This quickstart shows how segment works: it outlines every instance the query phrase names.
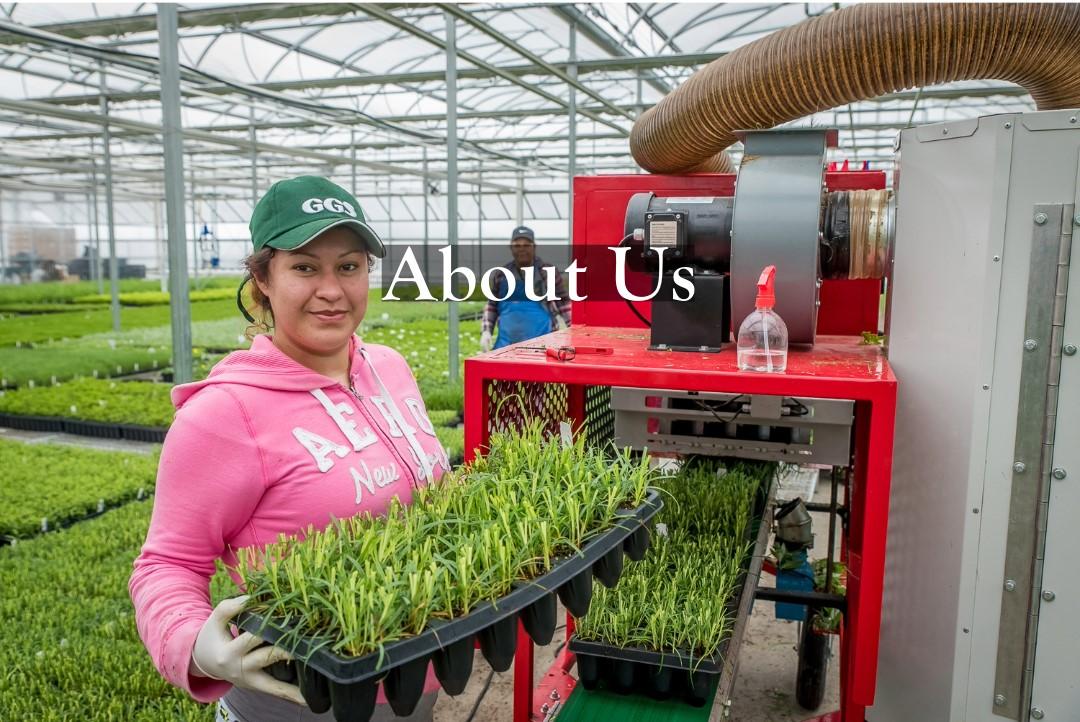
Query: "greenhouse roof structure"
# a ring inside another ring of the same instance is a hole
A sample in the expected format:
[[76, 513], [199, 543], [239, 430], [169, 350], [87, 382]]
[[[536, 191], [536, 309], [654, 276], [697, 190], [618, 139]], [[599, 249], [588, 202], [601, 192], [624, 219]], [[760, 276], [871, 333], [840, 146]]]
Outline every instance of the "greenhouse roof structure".
[[[769, 33], [834, 9], [833, 4], [689, 3], [630, 3], [623, 4], [547, 3], [398, 4], [339, 3], [185, 4], [177, 6], [185, 198], [192, 204], [212, 204], [213, 219], [238, 226], [219, 235], [241, 235], [255, 197], [278, 178], [307, 173], [326, 175], [379, 202], [373, 216], [418, 223], [425, 211], [444, 220], [448, 153], [456, 151], [461, 219], [552, 222], [548, 233], [567, 237], [569, 177], [582, 174], [640, 172], [630, 154], [627, 139], [635, 118], [707, 63]], [[71, 206], [69, 217], [85, 217], [92, 197], [100, 203], [106, 185], [116, 203], [117, 223], [161, 224], [153, 216], [165, 195], [162, 123], [162, 68], [156, 5], [130, 3], [0, 4], [0, 194], [24, 197], [39, 190]], [[1029, 95], [1021, 87], [1000, 81], [973, 81], [904, 91], [820, 113], [793, 124], [838, 127], [840, 144], [831, 157], [889, 170], [897, 131], [909, 125], [1034, 109]], [[209, 212], [199, 206], [192, 214], [202, 222]], [[448, 87], [447, 71], [456, 71], [457, 83]], [[105, 129], [111, 157], [104, 163]]]

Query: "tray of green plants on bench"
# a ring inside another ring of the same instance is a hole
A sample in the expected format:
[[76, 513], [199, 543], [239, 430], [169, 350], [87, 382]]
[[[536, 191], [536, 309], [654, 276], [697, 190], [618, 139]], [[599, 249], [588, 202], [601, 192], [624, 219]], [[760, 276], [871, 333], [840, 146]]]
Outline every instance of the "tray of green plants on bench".
[[630, 569], [616, 590], [600, 590], [589, 611], [579, 623], [568, 647], [576, 656], [579, 682], [587, 691], [603, 687], [620, 694], [643, 693], [658, 699], [680, 699], [698, 707], [708, 703], [726, 670], [733, 681], [735, 649], [741, 637], [741, 625], [752, 604], [768, 532], [767, 516], [774, 470], [767, 464], [738, 464], [727, 471], [707, 462], [689, 466], [658, 484], [670, 497], [658, 520], [656, 537], [649, 558]]

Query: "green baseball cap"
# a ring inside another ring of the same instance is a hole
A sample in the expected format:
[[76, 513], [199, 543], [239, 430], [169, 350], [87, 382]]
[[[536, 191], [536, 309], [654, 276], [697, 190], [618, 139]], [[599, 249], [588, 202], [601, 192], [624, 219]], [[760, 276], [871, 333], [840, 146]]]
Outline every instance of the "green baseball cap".
[[268, 246], [276, 249], [294, 250], [303, 246], [328, 229], [339, 226], [347, 226], [356, 232], [364, 241], [369, 252], [378, 259], [386, 256], [383, 242], [367, 223], [362, 208], [351, 194], [326, 178], [315, 176], [299, 176], [274, 183], [255, 206], [249, 225], [252, 240], [256, 251]]

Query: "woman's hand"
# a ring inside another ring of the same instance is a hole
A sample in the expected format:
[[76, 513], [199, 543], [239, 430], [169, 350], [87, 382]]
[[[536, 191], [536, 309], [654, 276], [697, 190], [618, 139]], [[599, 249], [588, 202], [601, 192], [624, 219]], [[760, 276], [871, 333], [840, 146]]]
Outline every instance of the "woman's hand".
[[191, 674], [228, 682], [238, 687], [259, 691], [306, 706], [298, 686], [277, 680], [264, 670], [276, 662], [292, 659], [288, 653], [280, 648], [264, 644], [263, 640], [247, 631], [234, 638], [230, 631], [230, 620], [242, 611], [248, 599], [247, 595], [223, 600], [217, 605], [197, 636], [192, 653]]

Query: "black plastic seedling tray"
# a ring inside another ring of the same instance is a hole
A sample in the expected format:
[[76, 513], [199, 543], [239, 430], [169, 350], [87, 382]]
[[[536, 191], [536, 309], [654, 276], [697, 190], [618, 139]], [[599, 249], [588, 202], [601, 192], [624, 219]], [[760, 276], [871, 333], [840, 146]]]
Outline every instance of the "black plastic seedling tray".
[[[516, 585], [508, 595], [494, 602], [479, 603], [469, 614], [450, 621], [435, 620], [419, 635], [385, 645], [382, 655], [376, 652], [360, 657], [344, 657], [328, 651], [324, 640], [303, 637], [289, 650], [298, 661], [271, 670], [280, 679], [297, 681], [310, 709], [318, 714], [332, 709], [337, 722], [367, 722], [373, 713], [380, 681], [393, 711], [400, 716], [410, 715], [422, 696], [429, 661], [444, 691], [453, 696], [462, 693], [471, 674], [475, 644], [478, 640], [482, 654], [496, 672], [505, 672], [513, 663], [517, 642], [517, 623], [519, 619], [534, 642], [542, 645], [550, 642], [556, 626], [556, 595], [573, 615], [581, 617], [587, 612], [592, 596], [592, 580], [594, 576], [607, 586], [615, 586], [622, 571], [624, 553], [634, 560], [642, 559], [650, 544], [648, 523], [663, 506], [659, 493], [651, 489], [644, 503], [635, 509], [621, 512], [614, 527], [590, 540], [581, 551], [556, 563], [550, 571], [532, 580]], [[285, 632], [255, 613], [243, 613], [238, 620], [240, 627], [275, 644]]]
[[0, 426], [22, 430], [44, 432], [63, 432], [63, 419], [58, 417], [0, 413]]
[[576, 655], [579, 682], [588, 691], [601, 686], [620, 694], [643, 693], [657, 699], [681, 699], [694, 706], [704, 706], [713, 695], [714, 683], [719, 676], [716, 695], [729, 696], [734, 680], [735, 661], [746, 621], [751, 609], [760, 575], [771, 524], [773, 490], [772, 486], [757, 496], [753, 518], [760, 520], [757, 527], [748, 530], [748, 538], [754, 545], [748, 568], [744, 571], [735, 596], [728, 601], [729, 612], [736, 620], [733, 631], [712, 656], [704, 657], [684, 651], [657, 652], [636, 647], [621, 647], [605, 643], [571, 638], [567, 648]]
[[106, 423], [76, 419], [64, 419], [63, 424], [64, 433], [102, 438], [120, 439], [122, 436], [121, 427], [114, 423]]
[[621, 694], [644, 692], [650, 696], [658, 699], [681, 698], [695, 706], [704, 706], [708, 701], [715, 677], [723, 672], [722, 660], [727, 648], [726, 642], [715, 656], [704, 658], [676, 652], [661, 653], [633, 647], [619, 647], [597, 642], [579, 640], [571, 639], [569, 649], [576, 654], [579, 683], [587, 690], [597, 689], [602, 682], [606, 688]]
[[168, 427], [157, 427], [133, 424], [120, 424], [119, 428], [124, 439], [138, 441], [156, 443], [163, 443], [168, 430]]

